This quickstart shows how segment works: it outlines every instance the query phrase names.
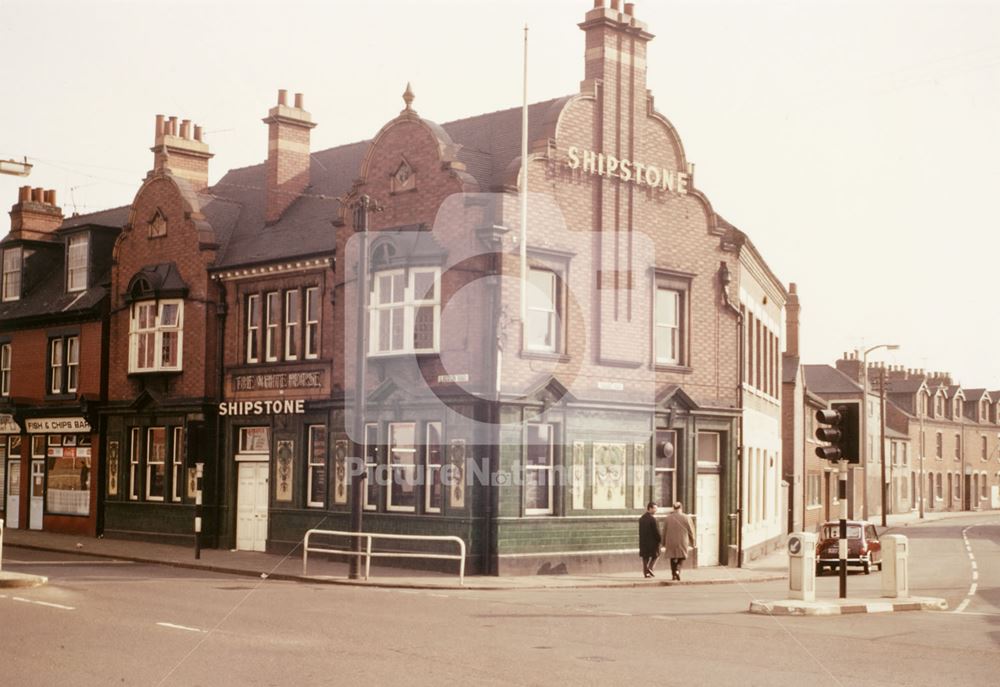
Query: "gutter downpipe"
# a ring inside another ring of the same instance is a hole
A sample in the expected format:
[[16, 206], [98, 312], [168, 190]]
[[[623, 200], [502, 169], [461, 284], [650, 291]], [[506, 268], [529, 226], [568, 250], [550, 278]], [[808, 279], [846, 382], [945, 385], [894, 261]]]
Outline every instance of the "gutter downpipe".
[[726, 262], [722, 261], [720, 265], [719, 276], [724, 305], [735, 314], [737, 321], [738, 345], [736, 395], [739, 414], [737, 426], [737, 504], [736, 514], [737, 567], [742, 567], [743, 561], [743, 536], [742, 529], [743, 507], [745, 496], [744, 491], [743, 468], [744, 450], [743, 441], [744, 425], [742, 395], [744, 360], [744, 316], [740, 309], [730, 301], [728, 287], [731, 281], [731, 275]]

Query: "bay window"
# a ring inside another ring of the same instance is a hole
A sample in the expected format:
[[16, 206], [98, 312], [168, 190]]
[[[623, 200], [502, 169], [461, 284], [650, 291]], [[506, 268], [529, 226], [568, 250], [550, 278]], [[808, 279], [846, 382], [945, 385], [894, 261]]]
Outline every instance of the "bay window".
[[307, 480], [308, 507], [323, 507], [325, 503], [327, 486], [326, 457], [327, 451], [327, 427], [323, 425], [312, 425], [307, 428], [308, 471]]

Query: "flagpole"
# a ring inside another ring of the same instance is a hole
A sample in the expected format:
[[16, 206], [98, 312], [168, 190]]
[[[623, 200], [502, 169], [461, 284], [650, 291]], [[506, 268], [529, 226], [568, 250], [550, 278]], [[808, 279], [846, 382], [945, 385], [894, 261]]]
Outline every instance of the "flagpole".
[[527, 254], [526, 248], [527, 240], [528, 206], [528, 81], [528, 25], [525, 24], [524, 33], [522, 129], [521, 154], [520, 211], [520, 236], [519, 243], [520, 253], [521, 307], [522, 339], [526, 325]]

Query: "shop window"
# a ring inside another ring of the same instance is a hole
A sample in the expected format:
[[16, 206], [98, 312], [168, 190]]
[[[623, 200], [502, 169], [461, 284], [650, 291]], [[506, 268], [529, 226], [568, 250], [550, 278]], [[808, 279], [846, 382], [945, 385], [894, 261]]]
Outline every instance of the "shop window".
[[527, 424], [527, 432], [525, 474], [525, 514], [530, 515], [549, 514], [553, 513], [553, 482], [552, 478], [554, 458], [553, 433], [553, 426], [549, 424]]
[[285, 291], [285, 319], [284, 354], [285, 360], [294, 360], [298, 358], [300, 332], [300, 292], [296, 289]]
[[2, 301], [12, 301], [19, 300], [21, 296], [22, 270], [22, 247], [6, 248], [3, 252], [2, 297]]
[[130, 330], [130, 372], [180, 371], [182, 366], [183, 300], [164, 300], [162, 301], [145, 301], [133, 303], [131, 311]]
[[314, 359], [318, 357], [319, 353], [320, 321], [320, 314], [319, 291], [318, 287], [311, 287], [306, 289], [305, 294], [305, 340], [304, 357], [307, 359]]
[[12, 348], [11, 343], [4, 343], [0, 345], [0, 395], [5, 397], [10, 395], [11, 370]]
[[443, 463], [442, 452], [442, 427], [440, 422], [429, 422], [426, 426], [426, 439], [425, 443], [426, 457], [426, 472], [425, 501], [424, 508], [426, 513], [441, 513], [444, 499], [444, 492], [441, 472]]
[[79, 336], [68, 336], [49, 339], [49, 393], [54, 394], [76, 393], [78, 387], [79, 367]]
[[86, 290], [88, 281], [88, 251], [89, 243], [87, 234], [79, 234], [69, 238], [67, 245], [67, 291], [72, 292]]
[[265, 361], [272, 362], [278, 360], [278, 351], [279, 343], [278, 338], [281, 318], [280, 307], [280, 292], [268, 292], [265, 297]]
[[415, 423], [389, 423], [389, 434], [388, 457], [391, 477], [387, 495], [387, 510], [414, 512], [416, 501], [416, 466]]
[[676, 430], [662, 430], [657, 432], [654, 462], [654, 477], [653, 500], [662, 507], [671, 507], [675, 501], [676, 487], [676, 468], [678, 444]]
[[440, 292], [440, 269], [419, 269], [382, 271], [374, 275], [370, 311], [370, 355], [381, 355], [436, 352], [439, 346]]
[[307, 481], [308, 503], [309, 507], [323, 507], [326, 501], [327, 481], [327, 427], [323, 425], [312, 425], [307, 427], [308, 469]]
[[270, 429], [266, 426], [239, 427], [238, 454], [251, 454], [270, 455]]
[[145, 489], [145, 499], [151, 501], [164, 501], [166, 473], [166, 429], [162, 427], [149, 427], [147, 431]]
[[46, 486], [46, 511], [53, 514], [85, 516], [90, 515], [90, 500], [92, 465], [90, 439], [89, 435], [49, 435], [46, 442], [41, 436], [33, 437], [33, 457], [45, 457], [47, 465]]
[[558, 310], [559, 298], [558, 287], [559, 281], [556, 274], [549, 270], [530, 268], [528, 274], [528, 280], [526, 292], [526, 315], [525, 348], [530, 351], [555, 352], [559, 349], [558, 335], [560, 314]]
[[376, 478], [379, 461], [379, 446], [378, 425], [373, 423], [365, 425], [365, 443], [364, 448], [366, 479], [366, 486], [363, 497], [363, 509], [368, 510], [376, 510], [378, 506], [378, 486]]
[[180, 502], [183, 500], [184, 470], [183, 427], [178, 426], [173, 428], [173, 435], [171, 455], [171, 502]]
[[246, 363], [256, 363], [260, 361], [260, 344], [261, 314], [260, 297], [257, 293], [247, 296], [246, 303]]

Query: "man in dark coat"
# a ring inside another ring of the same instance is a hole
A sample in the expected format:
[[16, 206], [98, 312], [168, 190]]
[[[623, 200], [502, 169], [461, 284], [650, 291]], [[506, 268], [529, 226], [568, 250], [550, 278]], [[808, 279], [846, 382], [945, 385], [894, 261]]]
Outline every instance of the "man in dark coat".
[[661, 538], [654, 515], [657, 509], [656, 502], [648, 502], [646, 512], [639, 518], [639, 552], [643, 562], [644, 578], [654, 577], [653, 568], [659, 555]]
[[680, 581], [680, 566], [686, 558], [688, 550], [695, 545], [695, 533], [692, 519], [682, 511], [682, 502], [675, 502], [673, 511], [665, 518], [662, 538], [665, 548], [665, 554], [670, 560], [673, 580]]

